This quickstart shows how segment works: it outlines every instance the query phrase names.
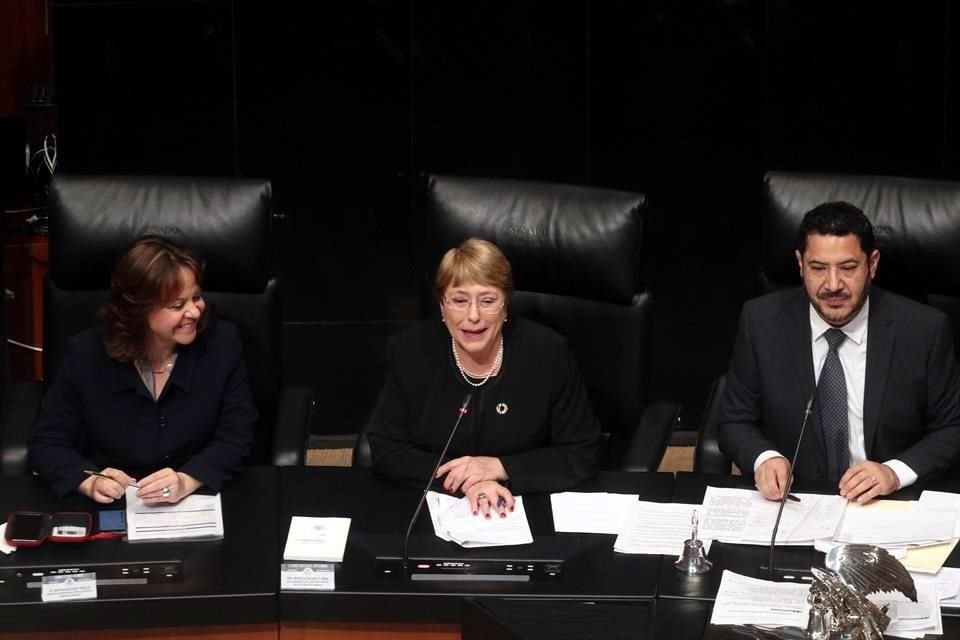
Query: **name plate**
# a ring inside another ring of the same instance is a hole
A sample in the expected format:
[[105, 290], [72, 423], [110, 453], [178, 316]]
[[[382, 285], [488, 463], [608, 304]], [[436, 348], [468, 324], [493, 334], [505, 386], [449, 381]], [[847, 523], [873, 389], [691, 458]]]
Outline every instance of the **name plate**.
[[43, 576], [41, 584], [41, 598], [43, 602], [56, 602], [74, 600], [97, 599], [97, 589], [96, 574], [92, 572], [64, 575], [55, 575]]
[[282, 563], [281, 568], [281, 590], [319, 590], [328, 591], [335, 589], [335, 565], [331, 563]]

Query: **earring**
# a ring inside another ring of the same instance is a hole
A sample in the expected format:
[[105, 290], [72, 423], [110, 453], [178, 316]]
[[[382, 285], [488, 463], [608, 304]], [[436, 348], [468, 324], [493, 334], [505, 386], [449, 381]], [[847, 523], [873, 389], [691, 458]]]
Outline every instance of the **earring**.
[[505, 324], [507, 323], [508, 319], [507, 315], [506, 317], [505, 315], [503, 322]]
[[441, 315], [441, 321], [444, 325], [445, 323], [445, 316]]

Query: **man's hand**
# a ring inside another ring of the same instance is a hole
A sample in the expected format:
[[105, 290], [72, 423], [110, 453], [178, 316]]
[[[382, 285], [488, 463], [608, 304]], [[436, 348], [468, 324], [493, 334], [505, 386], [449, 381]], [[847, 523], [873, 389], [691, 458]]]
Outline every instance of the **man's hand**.
[[463, 456], [447, 462], [438, 469], [436, 477], [439, 478], [446, 474], [443, 486], [448, 493], [454, 493], [459, 490], [465, 493], [474, 485], [483, 481], [503, 481], [508, 479], [506, 472], [499, 458], [484, 456]]
[[781, 500], [785, 494], [791, 473], [791, 468], [788, 460], [780, 455], [768, 459], [761, 463], [754, 476], [756, 487], [763, 497], [769, 500]]
[[899, 478], [891, 467], [881, 463], [865, 461], [856, 464], [849, 468], [840, 480], [839, 487], [840, 495], [861, 504], [865, 504], [878, 497], [888, 495], [900, 488]]

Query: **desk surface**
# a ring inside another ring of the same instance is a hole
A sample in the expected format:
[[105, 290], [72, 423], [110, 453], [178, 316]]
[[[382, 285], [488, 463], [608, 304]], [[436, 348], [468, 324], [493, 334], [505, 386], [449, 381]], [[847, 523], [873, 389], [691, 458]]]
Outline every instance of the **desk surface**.
[[[121, 540], [99, 540], [80, 544], [48, 543], [36, 548], [21, 548], [9, 556], [0, 554], [0, 571], [33, 566], [60, 568], [116, 563], [132, 567], [144, 562], [159, 561], [182, 562], [183, 583], [140, 586], [98, 586], [98, 600], [42, 604], [39, 589], [22, 590], [18, 585], [0, 584], [0, 630], [11, 631], [198, 625], [253, 624], [276, 621], [276, 595], [279, 578], [279, 561], [276, 508], [277, 472], [273, 467], [251, 468], [230, 483], [222, 493], [225, 535], [223, 540], [196, 542], [163, 542], [132, 544]], [[4, 517], [12, 511], [25, 510], [46, 512], [69, 511], [96, 512], [99, 506], [79, 494], [60, 500], [37, 478], [26, 476], [0, 479], [0, 511]]]
[[[410, 556], [459, 559], [564, 560], [564, 578], [558, 582], [497, 583], [493, 582], [421, 583], [385, 580], [376, 575], [375, 560], [378, 556], [401, 556], [403, 535], [422, 491], [388, 482], [369, 471], [349, 468], [282, 468], [281, 473], [281, 540], [285, 540], [285, 527], [291, 516], [351, 516], [352, 520], [344, 561], [337, 576], [335, 593], [281, 593], [280, 598], [280, 618], [291, 621], [458, 621], [461, 599], [465, 596], [504, 596], [529, 599], [606, 600], [633, 601], [656, 596], [660, 559], [655, 556], [630, 556], [613, 553], [614, 535], [554, 534], [549, 495], [524, 495], [524, 502], [534, 539], [533, 544], [489, 549], [466, 549], [435, 537], [426, 510], [421, 514], [410, 541]], [[669, 502], [674, 478], [669, 474], [603, 473], [584, 484], [579, 490], [640, 493], [645, 499]]]
[[[399, 556], [404, 532], [421, 490], [388, 482], [366, 470], [330, 468], [252, 468], [229, 484], [223, 493], [226, 536], [222, 541], [132, 544], [113, 539], [77, 545], [52, 543], [0, 557], [0, 571], [31, 565], [66, 567], [89, 563], [132, 563], [156, 560], [182, 561], [185, 579], [180, 584], [134, 589], [103, 586], [96, 601], [41, 604], [38, 591], [16, 594], [0, 583], [0, 628], [5, 631], [125, 628], [152, 626], [229, 625], [286, 622], [401, 623], [405, 622], [460, 623], [465, 598], [478, 599], [484, 610], [504, 622], [518, 615], [521, 637], [539, 637], [528, 624], [530, 611], [548, 611], [547, 619], [556, 621], [564, 610], [574, 618], [563, 629], [593, 617], [612, 630], [639, 625], [645, 630], [635, 637], [662, 638], [701, 638], [723, 568], [749, 574], [767, 558], [765, 547], [715, 544], [710, 555], [716, 568], [704, 577], [689, 578], [672, 569], [672, 558], [614, 554], [612, 535], [554, 534], [548, 495], [530, 495], [525, 500], [535, 543], [509, 548], [467, 550], [435, 538], [427, 514], [422, 512], [410, 545], [412, 557], [564, 559], [566, 576], [559, 582], [503, 583], [410, 583], [381, 579], [373, 568], [376, 556]], [[279, 569], [290, 516], [351, 516], [352, 523], [343, 564], [339, 567], [335, 592], [278, 594]], [[749, 487], [749, 480], [728, 476], [602, 473], [578, 489], [638, 494], [649, 501], [699, 503], [707, 485]], [[98, 507], [79, 495], [60, 501], [35, 477], [0, 478], [0, 516], [17, 509], [51, 512], [71, 510], [92, 511]], [[820, 556], [809, 548], [777, 548], [778, 565], [789, 561], [806, 568]], [[800, 484], [797, 491], [827, 491], [831, 488]], [[894, 497], [916, 498], [920, 490], [912, 487]], [[947, 564], [960, 567], [960, 553], [954, 551]]]

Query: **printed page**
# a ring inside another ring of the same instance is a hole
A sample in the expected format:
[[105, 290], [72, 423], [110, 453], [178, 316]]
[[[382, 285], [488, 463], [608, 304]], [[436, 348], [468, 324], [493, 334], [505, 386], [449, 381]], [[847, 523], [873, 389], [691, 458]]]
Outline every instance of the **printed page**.
[[723, 624], [785, 626], [805, 628], [808, 620], [809, 607], [807, 600], [810, 585], [781, 582], [775, 582], [751, 578], [725, 570], [723, 574], [712, 613], [711, 624]]
[[582, 533], [619, 534], [624, 521], [633, 504], [637, 503], [638, 496], [629, 494], [564, 492], [550, 495], [555, 532]]
[[[660, 554], [677, 557], [681, 554], [685, 540], [689, 539], [692, 532], [691, 518], [694, 511], [700, 512], [704, 509], [698, 505], [673, 503], [669, 504], [639, 501], [632, 504], [621, 531], [614, 544], [614, 550], [621, 553], [640, 554]], [[711, 540], [702, 540], [705, 554], [709, 552]]]
[[221, 499], [219, 493], [213, 496], [193, 494], [175, 504], [145, 505], [136, 494], [138, 488], [130, 486], [126, 490], [127, 539], [131, 542], [174, 539], [209, 538], [218, 538], [224, 535]]

